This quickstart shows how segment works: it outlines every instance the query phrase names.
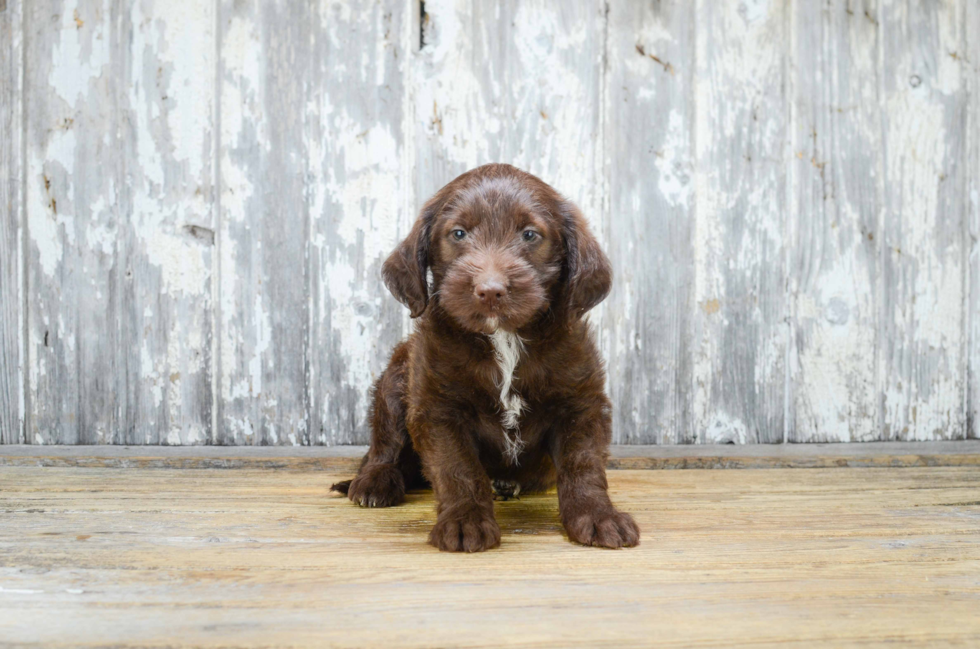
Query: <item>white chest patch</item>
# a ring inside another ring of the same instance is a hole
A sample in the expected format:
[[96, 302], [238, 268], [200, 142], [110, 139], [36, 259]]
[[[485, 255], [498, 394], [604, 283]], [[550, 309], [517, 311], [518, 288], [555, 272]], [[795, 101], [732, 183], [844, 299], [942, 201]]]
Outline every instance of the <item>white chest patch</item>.
[[518, 427], [518, 419], [525, 406], [523, 400], [519, 395], [512, 392], [512, 385], [514, 373], [523, 351], [523, 343], [516, 334], [501, 330], [497, 330], [489, 336], [494, 348], [495, 358], [501, 373], [501, 379], [499, 383], [500, 393], [499, 399], [502, 409], [501, 421], [504, 429], [505, 454], [512, 464], [516, 464], [518, 457], [524, 446]]

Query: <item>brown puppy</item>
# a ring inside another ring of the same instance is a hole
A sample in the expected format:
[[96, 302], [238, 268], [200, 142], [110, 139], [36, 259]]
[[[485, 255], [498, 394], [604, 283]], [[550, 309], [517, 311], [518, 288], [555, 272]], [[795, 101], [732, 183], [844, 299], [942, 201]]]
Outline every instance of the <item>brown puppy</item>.
[[500, 531], [493, 514], [493, 485], [503, 495], [546, 489], [557, 481], [560, 517], [571, 540], [584, 544], [614, 548], [639, 544], [639, 531], [631, 516], [616, 510], [608, 497], [605, 466], [611, 434], [611, 405], [604, 391], [604, 369], [584, 314], [604, 299], [611, 288], [611, 266], [577, 208], [537, 178], [506, 164], [481, 166], [456, 178], [426, 203], [410, 233], [383, 265], [386, 287], [418, 318], [414, 333], [395, 349], [388, 367], [376, 383], [371, 414], [372, 443], [355, 479], [332, 486], [362, 506], [385, 507], [402, 502], [406, 488], [431, 482], [438, 502], [438, 517], [428, 541], [443, 551], [481, 551], [499, 545]]

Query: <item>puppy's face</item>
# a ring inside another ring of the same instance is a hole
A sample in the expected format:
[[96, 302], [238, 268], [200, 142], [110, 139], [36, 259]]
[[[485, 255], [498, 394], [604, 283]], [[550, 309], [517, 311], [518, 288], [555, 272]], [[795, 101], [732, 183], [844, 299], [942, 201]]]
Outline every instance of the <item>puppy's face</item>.
[[[567, 318], [579, 317], [603, 299], [611, 287], [611, 271], [607, 260], [577, 209], [541, 180], [507, 165], [487, 165], [462, 175], [441, 190], [426, 204], [409, 235], [384, 264], [383, 275], [388, 289], [418, 317], [426, 310], [431, 295], [461, 327], [476, 332], [491, 333], [499, 328], [509, 331], [519, 330], [550, 309]], [[431, 270], [432, 287], [426, 279]]]
[[524, 326], [547, 308], [551, 289], [560, 276], [562, 253], [560, 226], [542, 199], [512, 177], [482, 179], [473, 185], [460, 189], [434, 219], [430, 240], [430, 259], [436, 297], [447, 313], [466, 329], [490, 333], [499, 328], [513, 332]]

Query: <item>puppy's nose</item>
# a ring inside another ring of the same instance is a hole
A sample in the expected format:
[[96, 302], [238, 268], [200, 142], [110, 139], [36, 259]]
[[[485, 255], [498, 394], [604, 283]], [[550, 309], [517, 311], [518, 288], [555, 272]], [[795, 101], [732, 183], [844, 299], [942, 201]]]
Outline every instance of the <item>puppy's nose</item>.
[[500, 300], [507, 295], [507, 290], [503, 283], [495, 279], [489, 279], [478, 283], [474, 289], [475, 296], [485, 305], [492, 308], [496, 306]]

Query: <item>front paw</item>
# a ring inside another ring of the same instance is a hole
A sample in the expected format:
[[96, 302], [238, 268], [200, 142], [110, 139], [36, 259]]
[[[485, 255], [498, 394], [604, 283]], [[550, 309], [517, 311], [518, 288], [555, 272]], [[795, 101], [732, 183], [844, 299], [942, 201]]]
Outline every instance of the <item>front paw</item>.
[[464, 552], [478, 552], [497, 547], [500, 541], [500, 529], [493, 516], [492, 509], [489, 513], [484, 509], [474, 505], [463, 509], [444, 510], [439, 516], [429, 536], [429, 543], [442, 551]]
[[564, 523], [566, 531], [572, 541], [589, 546], [611, 548], [631, 547], [639, 544], [640, 533], [637, 525], [632, 517], [628, 514], [610, 507], [581, 510], [567, 517]]
[[369, 465], [364, 466], [355, 478], [350, 483], [347, 494], [351, 501], [363, 507], [387, 507], [399, 504], [404, 500], [405, 492], [404, 478], [397, 466], [390, 464]]

